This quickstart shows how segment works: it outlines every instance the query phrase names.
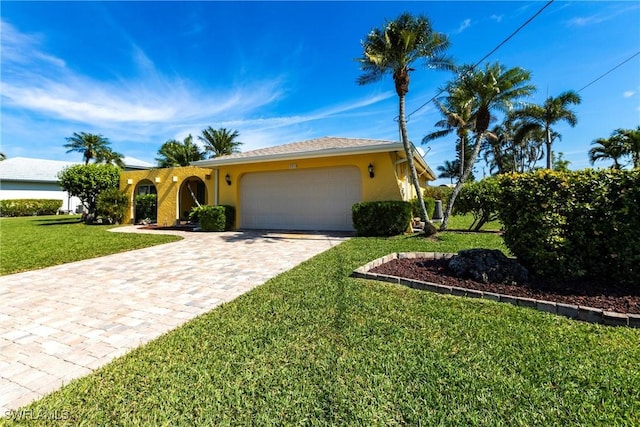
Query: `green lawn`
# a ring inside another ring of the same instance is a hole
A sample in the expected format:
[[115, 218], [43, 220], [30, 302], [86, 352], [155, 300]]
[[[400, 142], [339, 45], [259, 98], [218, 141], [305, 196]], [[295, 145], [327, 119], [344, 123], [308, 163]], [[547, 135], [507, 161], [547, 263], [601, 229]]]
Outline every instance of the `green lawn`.
[[451, 251], [476, 246], [505, 249], [498, 234], [442, 233], [435, 240], [417, 237], [381, 238], [354, 238], [282, 274], [241, 297], [194, 320], [27, 407], [31, 413], [65, 414], [67, 425], [410, 425], [487, 425], [559, 425], [640, 425], [640, 330], [588, 324], [506, 304], [427, 293], [395, 285], [348, 277], [353, 269], [386, 254], [399, 251]]
[[3, 275], [46, 267], [155, 245], [179, 240], [179, 237], [163, 235], [113, 233], [106, 231], [115, 226], [99, 225], [85, 225], [77, 215], [48, 216], [0, 218], [0, 275]]

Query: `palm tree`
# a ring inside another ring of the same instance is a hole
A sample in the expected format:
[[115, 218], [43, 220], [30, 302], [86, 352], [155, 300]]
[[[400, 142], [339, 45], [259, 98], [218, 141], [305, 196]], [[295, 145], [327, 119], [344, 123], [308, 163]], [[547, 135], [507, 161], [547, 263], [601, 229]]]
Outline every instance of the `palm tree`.
[[187, 166], [193, 161], [201, 160], [204, 158], [204, 154], [199, 150], [198, 146], [194, 144], [192, 135], [188, 135], [182, 143], [174, 139], [166, 141], [160, 148], [158, 152], [159, 157], [156, 157], [159, 167], [170, 167]]
[[453, 184], [453, 179], [459, 176], [459, 171], [460, 169], [458, 160], [452, 162], [448, 160], [444, 162], [444, 165], [438, 166], [437, 169], [440, 173], [437, 178], [448, 178], [451, 180], [451, 184]]
[[615, 133], [609, 138], [598, 138], [592, 142], [593, 147], [588, 152], [590, 161], [592, 165], [597, 161], [610, 159], [613, 160], [613, 164], [610, 168], [617, 169], [621, 169], [620, 159], [626, 155], [625, 148], [623, 139], [620, 134], [616, 135]]
[[89, 134], [84, 132], [76, 133], [74, 132], [73, 136], [65, 139], [69, 142], [63, 146], [68, 149], [66, 153], [75, 152], [79, 152], [83, 154], [83, 159], [85, 164], [88, 164], [90, 160], [94, 159], [98, 156], [104, 155], [110, 151], [110, 141], [101, 135]]
[[212, 127], [202, 130], [202, 136], [198, 136], [198, 139], [204, 143], [205, 152], [211, 153], [209, 157], [212, 158], [240, 152], [239, 146], [243, 144], [242, 142], [236, 141], [236, 139], [239, 135], [238, 131], [230, 131], [226, 128], [214, 129]]
[[95, 157], [95, 162], [98, 163], [112, 164], [117, 166], [123, 169], [125, 168], [124, 158], [123, 154], [113, 151], [110, 148], [109, 150], [98, 152]]
[[476, 70], [471, 66], [464, 66], [460, 68], [458, 77], [449, 83], [446, 88], [447, 96], [455, 99], [459, 102], [470, 104], [474, 124], [473, 131], [475, 139], [471, 156], [448, 201], [443, 220], [440, 229], [445, 231], [456, 198], [462, 186], [469, 176], [479, 153], [483, 140], [487, 135], [489, 125], [492, 119], [492, 111], [496, 110], [506, 113], [511, 111], [515, 102], [520, 98], [531, 95], [535, 90], [535, 86], [528, 84], [530, 77], [530, 72], [518, 67], [505, 69], [498, 63], [486, 65], [484, 70]]
[[545, 101], [543, 105], [538, 105], [532, 104], [513, 112], [514, 117], [522, 119], [525, 124], [521, 129], [522, 134], [535, 130], [542, 130], [545, 135], [547, 169], [552, 169], [552, 154], [551, 149], [554, 138], [551, 127], [561, 121], [565, 121], [573, 128], [577, 123], [577, 118], [576, 113], [569, 108], [570, 105], [577, 105], [581, 103], [581, 98], [575, 91], [566, 91], [555, 97], [548, 97]]
[[616, 129], [613, 134], [618, 134], [622, 135], [625, 148], [625, 154], [630, 155], [632, 159], [632, 163], [634, 168], [640, 168], [640, 125], [635, 129]]
[[442, 102], [436, 99], [434, 102], [444, 118], [436, 123], [435, 126], [443, 129], [430, 133], [423, 138], [422, 143], [424, 144], [432, 140], [446, 136], [455, 131], [458, 138], [457, 151], [459, 171], [455, 176], [460, 176], [463, 174], [465, 165], [469, 160], [471, 152], [468, 135], [473, 126], [471, 114], [471, 105], [468, 103], [456, 103], [454, 99], [449, 98], [445, 98], [446, 105]]
[[4, 153], [0, 152], [0, 161], [2, 161], [6, 159], [6, 155]]
[[374, 28], [362, 42], [363, 54], [358, 60], [363, 73], [357, 80], [358, 85], [363, 85], [378, 81], [388, 74], [392, 74], [399, 103], [398, 125], [412, 180], [423, 216], [426, 220], [425, 233], [429, 235], [434, 234], [436, 230], [429, 220], [413, 159], [414, 148], [408, 137], [405, 110], [405, 97], [409, 90], [410, 72], [415, 71], [412, 67], [413, 63], [422, 59], [427, 67], [439, 69], [453, 69], [452, 61], [444, 54], [450, 43], [446, 35], [433, 31], [430, 21], [424, 16], [414, 17], [406, 12], [393, 21], [389, 21], [381, 28]]

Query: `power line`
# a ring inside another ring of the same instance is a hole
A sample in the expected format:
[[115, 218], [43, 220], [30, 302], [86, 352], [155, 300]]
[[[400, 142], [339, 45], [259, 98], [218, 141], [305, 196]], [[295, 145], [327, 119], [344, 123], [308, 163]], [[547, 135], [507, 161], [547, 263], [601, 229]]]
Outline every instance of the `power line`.
[[[554, 2], [554, 0], [550, 0], [540, 9], [526, 21], [522, 24], [512, 33], [487, 54], [474, 64], [471, 68], [471, 70], [475, 69], [475, 68], [494, 53], [505, 44], [519, 32], [539, 15], [549, 6]], [[406, 116], [407, 119], [433, 101], [442, 94], [446, 90], [442, 89], [435, 95], [426, 102]]]
[[604, 77], [623, 65], [635, 57], [639, 55], [640, 55], [640, 51], [638, 51], [630, 57], [623, 61], [606, 72], [589, 83], [577, 91], [578, 93], [585, 89]]

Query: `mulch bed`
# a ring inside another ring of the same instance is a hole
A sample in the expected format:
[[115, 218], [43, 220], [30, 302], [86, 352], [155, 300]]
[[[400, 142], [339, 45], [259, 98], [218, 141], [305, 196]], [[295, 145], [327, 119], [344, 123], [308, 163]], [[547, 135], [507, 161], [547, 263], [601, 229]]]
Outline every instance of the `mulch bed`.
[[448, 260], [438, 259], [439, 260], [417, 258], [415, 259], [395, 259], [371, 270], [372, 273], [384, 274], [393, 276], [482, 291], [568, 304], [586, 306], [626, 314], [640, 314], [640, 283], [634, 287], [625, 287], [610, 283], [598, 282], [591, 280], [554, 281], [548, 279], [534, 278], [525, 284], [510, 285], [493, 283], [487, 284], [457, 277], [448, 269]]

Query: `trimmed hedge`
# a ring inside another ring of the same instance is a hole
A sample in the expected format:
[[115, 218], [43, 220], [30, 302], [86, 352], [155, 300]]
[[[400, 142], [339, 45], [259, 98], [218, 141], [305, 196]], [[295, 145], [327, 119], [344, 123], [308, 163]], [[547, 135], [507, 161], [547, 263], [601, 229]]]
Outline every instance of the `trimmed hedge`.
[[411, 202], [401, 201], [378, 201], [376, 202], [363, 202], [354, 204], [352, 208], [352, 214], [353, 224], [358, 235], [363, 236], [389, 236], [401, 234], [406, 231], [411, 221], [413, 209]]
[[235, 224], [235, 221], [236, 211], [234, 206], [226, 205], [221, 205], [224, 209], [225, 219], [225, 231], [228, 231], [233, 229]]
[[593, 277], [621, 283], [638, 284], [640, 275], [640, 170], [629, 171], [603, 170], [585, 170], [573, 172], [557, 172], [544, 170], [531, 174], [509, 174], [499, 178], [500, 192], [498, 202], [501, 220], [503, 224], [505, 243], [520, 262], [536, 275], [568, 278], [575, 277]]
[[61, 209], [63, 201], [61, 200], [45, 199], [13, 199], [9, 200], [0, 200], [0, 216], [9, 217], [43, 215], [52, 215], [57, 213], [59, 209]]
[[200, 228], [204, 231], [216, 231], [218, 232], [232, 230], [235, 220], [235, 207], [226, 205], [210, 206], [212, 205], [203, 205], [199, 207], [195, 207], [190, 211], [189, 216], [190, 221], [200, 223]]

